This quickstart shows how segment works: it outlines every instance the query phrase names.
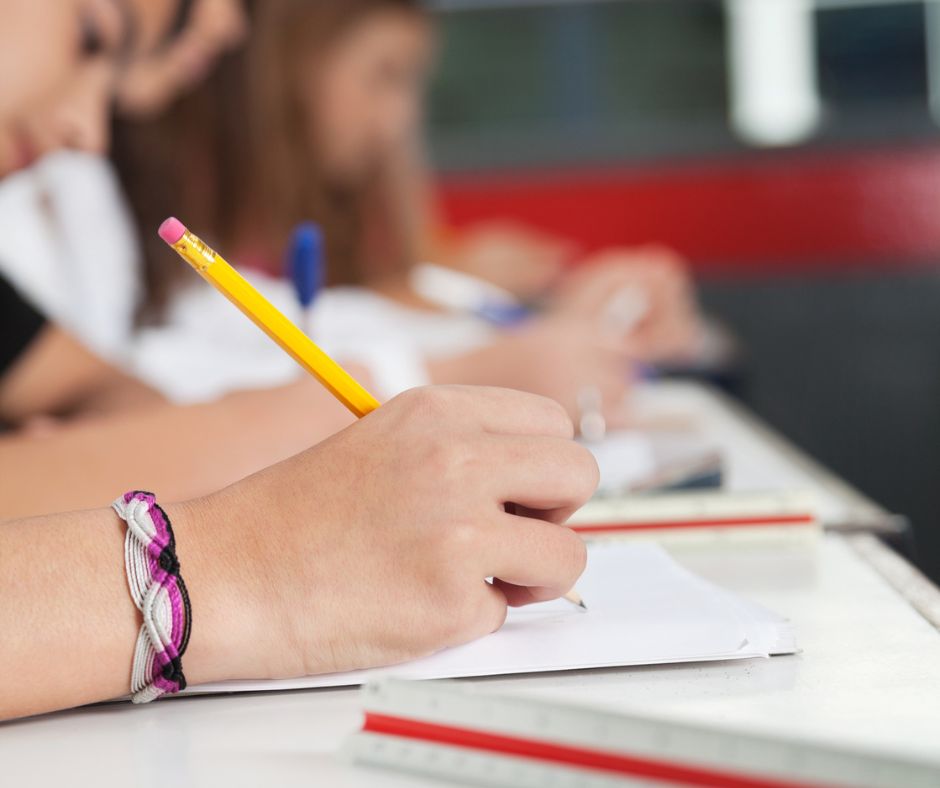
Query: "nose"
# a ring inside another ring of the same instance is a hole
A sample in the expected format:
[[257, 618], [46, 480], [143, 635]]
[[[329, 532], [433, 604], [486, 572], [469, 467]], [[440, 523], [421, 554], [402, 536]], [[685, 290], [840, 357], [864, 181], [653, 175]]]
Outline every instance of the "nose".
[[104, 62], [85, 64], [76, 75], [70, 90], [63, 96], [53, 115], [54, 133], [60, 146], [89, 153], [102, 154], [107, 152], [110, 142], [110, 114], [114, 85], [113, 66]]

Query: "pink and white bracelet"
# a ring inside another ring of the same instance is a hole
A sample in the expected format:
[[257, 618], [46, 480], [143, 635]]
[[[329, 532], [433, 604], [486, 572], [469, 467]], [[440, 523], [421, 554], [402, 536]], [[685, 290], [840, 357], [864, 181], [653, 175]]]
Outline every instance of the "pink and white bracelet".
[[114, 501], [112, 507], [127, 525], [124, 549], [126, 574], [131, 595], [143, 618], [134, 653], [131, 676], [132, 699], [134, 703], [147, 703], [165, 694], [179, 692], [186, 687], [181, 661], [188, 644], [191, 624], [191, 609], [185, 585], [180, 575], [173, 531], [168, 517], [151, 492], [131, 491]]

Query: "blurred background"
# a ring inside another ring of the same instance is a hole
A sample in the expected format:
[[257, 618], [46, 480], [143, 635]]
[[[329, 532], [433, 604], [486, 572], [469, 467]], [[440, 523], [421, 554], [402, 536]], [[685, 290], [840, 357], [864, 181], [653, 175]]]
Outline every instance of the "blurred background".
[[732, 331], [740, 345], [734, 363], [719, 381], [795, 442], [888, 508], [907, 516], [913, 524], [915, 557], [934, 580], [940, 577], [940, 199], [940, 8], [934, 1], [852, 0], [572, 0], [568, 2], [439, 0], [446, 45], [433, 93], [429, 133], [446, 221], [457, 227], [498, 215], [573, 237], [586, 249], [659, 240], [683, 253], [693, 266], [706, 308]]

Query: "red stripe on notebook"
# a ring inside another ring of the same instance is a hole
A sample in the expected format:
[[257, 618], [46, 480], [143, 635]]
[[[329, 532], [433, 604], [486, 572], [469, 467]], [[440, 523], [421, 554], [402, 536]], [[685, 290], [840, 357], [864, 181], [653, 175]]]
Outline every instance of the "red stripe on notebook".
[[708, 788], [823, 788], [815, 784], [724, 771], [707, 767], [691, 766], [643, 757], [626, 755], [433, 723], [367, 712], [363, 731], [378, 734], [536, 760], [548, 763], [570, 766], [669, 783]]
[[754, 517], [722, 518], [695, 520], [644, 521], [613, 523], [585, 524], [574, 524], [570, 527], [578, 533], [590, 533], [647, 530], [681, 529], [727, 527], [750, 527], [792, 525], [812, 525], [816, 518], [810, 514]]

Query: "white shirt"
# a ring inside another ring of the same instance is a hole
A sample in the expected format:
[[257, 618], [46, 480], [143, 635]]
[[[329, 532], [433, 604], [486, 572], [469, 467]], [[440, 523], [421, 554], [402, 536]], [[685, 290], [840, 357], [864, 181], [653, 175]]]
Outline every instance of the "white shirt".
[[[174, 401], [187, 403], [212, 400], [233, 390], [283, 385], [301, 374], [297, 364], [212, 288], [194, 275], [192, 285], [175, 298], [162, 325], [134, 331], [133, 320], [140, 292], [141, 253], [136, 233], [113, 169], [107, 159], [65, 151], [48, 156], [31, 169], [7, 178], [0, 185], [0, 272], [48, 318], [67, 329], [97, 354], [136, 376]], [[325, 290], [317, 300], [304, 328], [328, 353], [340, 360], [360, 363], [370, 369], [378, 396], [386, 399], [408, 388], [429, 383], [424, 359], [457, 354], [490, 342], [494, 332], [486, 322], [468, 314], [413, 310], [363, 288], [344, 287]], [[306, 323], [288, 282], [256, 272], [246, 272], [246, 277], [286, 315], [297, 322]]]
[[117, 179], [109, 163], [99, 157], [71, 152], [59, 152], [46, 157], [30, 169], [4, 178], [0, 184], [0, 270], [8, 281], [47, 318], [67, 329], [93, 351], [113, 363], [121, 364], [128, 348], [139, 291], [140, 251]]

